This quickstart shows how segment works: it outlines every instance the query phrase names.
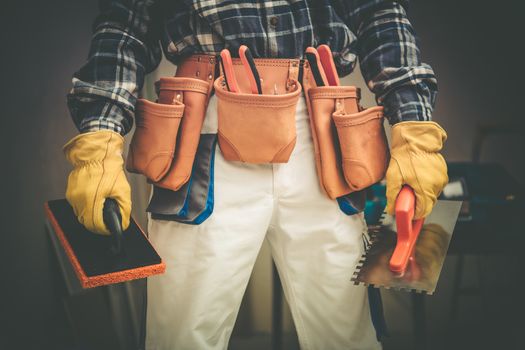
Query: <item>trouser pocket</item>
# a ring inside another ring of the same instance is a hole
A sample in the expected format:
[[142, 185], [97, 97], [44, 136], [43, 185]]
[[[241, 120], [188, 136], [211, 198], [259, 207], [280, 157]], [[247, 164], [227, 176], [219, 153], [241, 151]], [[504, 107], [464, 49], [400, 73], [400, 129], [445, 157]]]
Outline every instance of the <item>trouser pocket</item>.
[[301, 89], [300, 84], [295, 80], [289, 80], [287, 93], [276, 95], [266, 94], [262, 95], [242, 93], [234, 93], [227, 90], [222, 76], [215, 80], [214, 87], [217, 95], [218, 131], [218, 143], [224, 158], [230, 161], [238, 161], [250, 163], [287, 163], [295, 145], [296, 139], [295, 112]]
[[167, 103], [180, 101], [185, 105], [184, 116], [181, 122], [179, 134], [176, 140], [176, 148], [174, 158], [170, 168], [165, 177], [155, 183], [156, 186], [176, 191], [189, 180], [198, 146], [202, 127], [206, 112], [208, 100], [209, 83], [198, 79], [182, 77], [168, 77], [159, 79], [156, 85], [159, 97], [159, 102]]
[[126, 167], [128, 171], [145, 175], [150, 181], [157, 181], [164, 177], [170, 168], [174, 155], [176, 145], [175, 141], [177, 137], [184, 110], [184, 104], [176, 100], [173, 104], [164, 104], [152, 102], [144, 99], [138, 99], [135, 112], [136, 128], [130, 146], [127, 159]]
[[330, 198], [334, 199], [349, 193], [352, 191], [345, 179], [342, 167], [342, 160], [337, 132], [331, 115], [338, 109], [343, 109], [349, 111], [358, 111], [358, 105], [359, 91], [356, 87], [350, 86], [328, 86], [326, 87], [315, 87], [308, 89], [307, 101], [309, 105], [310, 115], [310, 123], [315, 146], [315, 153], [317, 172], [321, 186]]
[[356, 113], [347, 113], [343, 110], [338, 110], [332, 115], [337, 131], [342, 159], [343, 174], [347, 183], [350, 187], [352, 191], [358, 191], [367, 187], [381, 180], [384, 176], [386, 171], [388, 160], [388, 151], [385, 133], [383, 126], [383, 107], [372, 107]]

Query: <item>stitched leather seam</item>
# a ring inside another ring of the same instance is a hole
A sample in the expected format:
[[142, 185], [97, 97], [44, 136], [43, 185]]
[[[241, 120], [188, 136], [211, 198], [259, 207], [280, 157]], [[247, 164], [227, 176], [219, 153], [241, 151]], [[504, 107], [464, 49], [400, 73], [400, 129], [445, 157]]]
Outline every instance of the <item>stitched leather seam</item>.
[[230, 140], [219, 130], [218, 129], [218, 134], [221, 138], [223, 140], [236, 152], [237, 156], [240, 161], [244, 161], [242, 157], [241, 156], [240, 152], [238, 150]]
[[[365, 163], [361, 161], [356, 159], [344, 157], [343, 159], [345, 162], [349, 162], [353, 164], [349, 165], [350, 166], [357, 166], [360, 168], [364, 169], [367, 175], [369, 183], [373, 181], [373, 179], [368, 168], [363, 164]], [[355, 190], [359, 190], [362, 189], [358, 187], [354, 185], [353, 186], [351, 179], [352, 172], [353, 171], [345, 169], [348, 167], [343, 166], [343, 171], [345, 179], [348, 185], [354, 189]]]
[[252, 95], [248, 94], [241, 96], [233, 96], [236, 94], [224, 91], [217, 91], [217, 97], [222, 101], [234, 103], [238, 105], [245, 105], [267, 107], [288, 107], [296, 105], [299, 99], [300, 95], [300, 91], [299, 89], [293, 92], [281, 95]]
[[287, 102], [289, 101], [278, 103], [272, 103], [271, 101], [267, 102], [249, 101], [241, 101], [233, 99], [219, 97], [219, 99], [221, 99], [225, 102], [233, 103], [239, 106], [239, 107], [246, 106], [252, 106], [268, 108], [290, 107], [296, 105], [297, 101], [293, 101]]
[[324, 98], [322, 99], [331, 98], [357, 98], [357, 94], [354, 92], [314, 92], [310, 94], [312, 99], [317, 99]]
[[[137, 102], [136, 107], [136, 113], [138, 114], [140, 112], [149, 116], [161, 117], [168, 118], [177, 117], [177, 115], [183, 115], [185, 107], [184, 103], [176, 104], [163, 104], [142, 99]], [[139, 115], [140, 118], [144, 116]]]
[[182, 83], [169, 83], [161, 84], [159, 88], [159, 90], [166, 90], [175, 91], [179, 90], [186, 91], [192, 91], [201, 93], [206, 94], [208, 89], [208, 85], [207, 83], [205, 88], [201, 85], [197, 85], [192, 83], [184, 83], [180, 82]]
[[182, 119], [184, 115], [184, 113], [183, 112], [177, 113], [173, 115], [161, 115], [152, 113], [148, 113], [148, 111], [140, 111], [142, 112], [146, 112], [145, 115], [137, 116], [140, 118], [151, 118], [170, 119]]
[[269, 99], [269, 97], [264, 95], [257, 95], [260, 96], [265, 96], [260, 98], [264, 100], [258, 100], [253, 98], [249, 99], [237, 98], [224, 95], [220, 94], [217, 94], [218, 99], [227, 102], [234, 103], [238, 105], [246, 105], [266, 107], [288, 107], [293, 106], [297, 104], [299, 98], [299, 94], [295, 95], [290, 95], [289, 98], [284, 100], [280, 99]]
[[224, 81], [224, 77], [222, 76], [215, 80], [214, 85], [217, 96], [219, 100], [231, 102], [238, 104], [252, 105], [253, 106], [259, 105], [262, 107], [268, 106], [269, 107], [284, 107], [296, 105], [299, 99], [302, 89], [300, 84], [296, 81], [292, 81], [295, 85], [295, 90], [279, 95], [256, 95], [244, 93], [235, 93], [225, 90], [223, 86], [221, 86], [221, 82]]
[[[275, 59], [260, 59], [254, 58], [256, 67], [258, 66], [269, 67], [281, 67], [285, 68], [289, 66], [293, 60], [289, 59], [282, 59], [282, 61], [278, 61]], [[242, 65], [242, 62], [237, 58], [233, 58], [232, 60], [232, 64], [235, 65]]]
[[319, 176], [319, 182], [320, 186], [324, 191], [330, 198], [335, 198], [334, 191], [331, 187], [327, 182], [326, 167], [325, 161], [322, 156], [321, 146], [319, 141], [319, 137], [316, 128], [315, 118], [313, 116], [312, 108], [311, 106], [312, 102], [309, 94], [307, 93], [310, 89], [310, 88], [306, 90], [304, 96], [307, 105], [310, 124], [310, 129], [312, 133], [312, 137], [314, 142], [314, 150], [316, 162], [316, 166], [317, 172]]
[[[158, 118], [167, 118], [165, 119], [179, 118], [179, 119], [183, 117], [185, 108], [180, 108], [180, 105], [173, 105], [177, 107], [172, 109], [162, 107], [159, 109], [156, 108], [162, 106], [159, 103], [158, 106], [151, 106], [145, 107], [139, 106], [136, 111], [137, 117], [144, 119], [153, 117]], [[173, 106], [171, 105], [164, 105], [167, 106]], [[182, 106], [185, 107], [185, 105]]]
[[383, 118], [383, 116], [381, 115], [376, 115], [378, 116], [373, 116], [368, 118], [364, 120], [355, 122], [346, 120], [345, 121], [341, 121], [334, 118], [334, 120], [336, 127], [347, 127], [356, 126], [368, 123], [368, 122]]
[[159, 181], [155, 183], [159, 186], [164, 188], [171, 189], [169, 190], [175, 191], [179, 190], [189, 179], [191, 175], [191, 173], [187, 175], [179, 176], [180, 175], [170, 177], [169, 173]]
[[319, 179], [319, 184], [323, 191], [330, 195], [331, 191], [329, 191], [328, 187], [325, 183], [324, 180], [326, 176], [323, 172], [323, 168], [322, 159], [320, 151], [320, 147], [317, 134], [314, 123], [314, 119], [312, 116], [312, 110], [311, 103], [308, 92], [309, 88], [308, 87], [305, 91], [304, 97], [306, 102], [308, 113], [309, 124], [312, 135], [314, 146], [314, 155], [316, 163], [316, 171], [318, 175]]
[[[150, 173], [149, 168], [149, 167], [153, 161], [157, 159], [162, 157], [167, 158], [166, 161], [167, 164], [161, 168], [163, 169], [159, 173], [159, 175], [155, 177], [156, 179], [151, 178], [152, 181], [158, 181], [163, 177], [164, 177], [169, 170], [171, 165], [171, 161], [173, 160], [173, 153], [175, 152], [157, 152], [152, 156], [148, 157], [149, 159], [144, 168], [145, 172], [146, 172]], [[150, 178], [150, 176], [147, 177]]]
[[275, 162], [275, 161], [278, 157], [282, 155], [282, 151], [283, 153], [292, 143], [296, 142], [297, 136], [298, 135], [295, 135], [292, 140], [280, 149], [275, 155], [272, 159], [271, 162]]

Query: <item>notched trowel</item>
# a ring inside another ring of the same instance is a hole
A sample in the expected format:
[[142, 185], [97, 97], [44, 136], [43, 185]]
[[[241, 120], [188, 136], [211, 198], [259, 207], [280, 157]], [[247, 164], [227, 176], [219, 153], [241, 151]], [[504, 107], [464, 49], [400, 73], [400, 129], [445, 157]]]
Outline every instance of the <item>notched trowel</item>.
[[437, 202], [432, 211], [425, 219], [413, 220], [415, 205], [415, 195], [410, 187], [404, 186], [397, 197], [395, 208], [395, 218], [384, 213], [380, 224], [369, 226], [370, 243], [358, 264], [351, 280], [356, 284], [362, 284], [369, 286], [389, 288], [433, 294], [435, 290], [459, 213], [462, 202], [441, 200]]

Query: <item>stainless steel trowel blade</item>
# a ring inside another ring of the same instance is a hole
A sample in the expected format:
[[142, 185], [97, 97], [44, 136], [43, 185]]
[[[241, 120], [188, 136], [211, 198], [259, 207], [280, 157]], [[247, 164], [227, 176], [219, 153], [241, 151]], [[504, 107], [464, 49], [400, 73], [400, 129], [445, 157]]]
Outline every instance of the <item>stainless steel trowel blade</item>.
[[415, 245], [414, 253], [411, 258], [405, 272], [401, 275], [392, 272], [389, 267], [389, 262], [396, 245], [396, 232], [395, 221], [393, 217], [385, 214], [380, 225], [369, 227], [369, 231], [371, 243], [363, 255], [356, 268], [352, 280], [356, 284], [363, 284], [369, 286], [389, 288], [433, 294], [436, 288], [441, 271], [458, 217], [462, 202], [441, 200], [437, 202], [431, 213], [426, 219]]

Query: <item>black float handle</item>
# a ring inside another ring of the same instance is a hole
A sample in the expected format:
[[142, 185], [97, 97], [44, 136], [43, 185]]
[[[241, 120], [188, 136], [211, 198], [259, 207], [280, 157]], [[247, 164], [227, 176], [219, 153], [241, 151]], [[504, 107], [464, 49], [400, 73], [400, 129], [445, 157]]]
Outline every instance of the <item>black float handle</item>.
[[103, 211], [103, 219], [106, 226], [110, 232], [112, 237], [112, 244], [110, 250], [110, 254], [117, 255], [121, 253], [122, 247], [122, 237], [123, 233], [122, 226], [122, 219], [119, 206], [116, 200], [112, 198], [107, 198], [105, 201]]

